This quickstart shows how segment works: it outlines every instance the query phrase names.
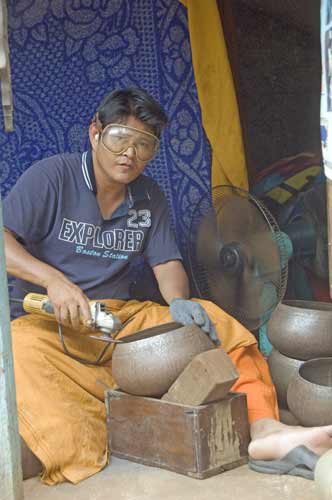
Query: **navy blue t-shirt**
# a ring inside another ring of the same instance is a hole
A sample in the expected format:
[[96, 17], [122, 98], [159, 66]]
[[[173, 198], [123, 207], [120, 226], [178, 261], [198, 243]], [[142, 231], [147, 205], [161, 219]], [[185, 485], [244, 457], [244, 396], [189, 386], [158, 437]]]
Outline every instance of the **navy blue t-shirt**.
[[[63, 272], [70, 280], [81, 288], [90, 299], [103, 299], [108, 298], [129, 299], [129, 290], [130, 280], [129, 263], [141, 254], [151, 267], [172, 260], [181, 260], [181, 255], [178, 249], [170, 226], [167, 202], [162, 192], [153, 180], [143, 175], [128, 185], [125, 201], [118, 207], [109, 220], [103, 219], [96, 197], [96, 187], [91, 152], [80, 154], [61, 154], [43, 160], [30, 167], [20, 178], [3, 202], [3, 212], [4, 226], [14, 233], [29, 253]], [[46, 292], [42, 288], [15, 278], [11, 296], [23, 298], [27, 291]], [[19, 304], [12, 304], [12, 316], [15, 317], [23, 313]]]

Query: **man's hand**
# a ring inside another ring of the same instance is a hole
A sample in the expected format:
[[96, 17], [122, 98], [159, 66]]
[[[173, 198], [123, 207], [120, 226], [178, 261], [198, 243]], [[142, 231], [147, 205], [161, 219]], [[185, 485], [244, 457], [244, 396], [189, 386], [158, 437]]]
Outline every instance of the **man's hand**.
[[80, 329], [80, 317], [82, 317], [85, 324], [87, 327], [92, 322], [91, 313], [88, 299], [80, 288], [67, 280], [61, 279], [54, 279], [47, 287], [47, 292], [49, 299], [53, 306], [55, 316], [58, 322], [65, 326]]
[[63, 273], [51, 266], [32, 256], [17, 240], [14, 234], [6, 229], [4, 234], [6, 257], [6, 267], [9, 274], [47, 289], [47, 294], [53, 306], [55, 316], [58, 322], [66, 326], [72, 327], [76, 329], [80, 328], [80, 316], [87, 327], [91, 321], [91, 313], [88, 299], [81, 289], [70, 281]]
[[204, 308], [198, 303], [190, 300], [180, 299], [173, 299], [170, 304], [170, 312], [172, 317], [174, 321], [178, 322], [184, 325], [196, 324], [198, 326], [205, 332], [216, 345], [220, 345], [220, 341], [216, 333], [215, 327], [209, 318]]

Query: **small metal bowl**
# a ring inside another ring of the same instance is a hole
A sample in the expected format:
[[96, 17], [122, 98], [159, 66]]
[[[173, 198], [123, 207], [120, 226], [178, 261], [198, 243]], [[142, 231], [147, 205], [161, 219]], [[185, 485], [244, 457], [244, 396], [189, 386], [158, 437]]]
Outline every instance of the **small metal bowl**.
[[[122, 391], [132, 394], [143, 396], [159, 397], [166, 393], [170, 387], [187, 365], [197, 354], [215, 348], [208, 335], [195, 325], [184, 326], [174, 323], [168, 323], [147, 330], [160, 333], [150, 338], [145, 338], [129, 343], [117, 344], [112, 355], [112, 374], [115, 381]], [[142, 330], [142, 336], [147, 331]]]
[[287, 356], [295, 359], [304, 360], [329, 356], [332, 356], [332, 304], [328, 303], [296, 300], [290, 300], [282, 303], [276, 308], [267, 324], [267, 334], [271, 343], [278, 351]]
[[287, 401], [289, 409], [296, 417], [303, 426], [319, 426], [332, 424], [332, 357], [327, 358], [319, 358], [304, 362], [300, 367], [289, 383], [287, 394]]
[[280, 353], [277, 349], [273, 349], [268, 359], [268, 363], [272, 380], [275, 386], [277, 394], [279, 406], [282, 408], [287, 409], [287, 391], [289, 383], [292, 378], [297, 372], [303, 361], [287, 357]]
[[296, 418], [290, 411], [286, 409], [280, 408], [279, 410], [280, 422], [292, 426], [298, 426], [299, 424], [299, 422]]

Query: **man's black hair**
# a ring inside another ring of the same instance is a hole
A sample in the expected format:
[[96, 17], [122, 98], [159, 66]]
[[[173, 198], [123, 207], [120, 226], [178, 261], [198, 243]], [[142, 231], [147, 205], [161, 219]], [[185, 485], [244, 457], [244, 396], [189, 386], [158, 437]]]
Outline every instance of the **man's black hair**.
[[168, 121], [167, 116], [161, 105], [144, 90], [136, 88], [128, 88], [115, 90], [109, 94], [103, 99], [96, 112], [96, 117], [101, 124], [103, 128], [110, 123], [121, 123], [131, 115], [140, 120], [150, 128], [157, 137], [160, 137], [162, 130]]

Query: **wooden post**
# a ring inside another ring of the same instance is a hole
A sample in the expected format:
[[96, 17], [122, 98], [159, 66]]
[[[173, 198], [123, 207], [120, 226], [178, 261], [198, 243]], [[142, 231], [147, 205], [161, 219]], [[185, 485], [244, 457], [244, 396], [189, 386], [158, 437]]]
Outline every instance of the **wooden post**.
[[7, 0], [0, 0], [0, 82], [3, 113], [5, 132], [13, 132], [13, 99], [11, 79], [11, 74], [9, 56], [8, 33], [8, 23]]
[[4, 254], [2, 213], [0, 196], [0, 500], [23, 500], [23, 486], [21, 460], [20, 440], [18, 430], [17, 410], [16, 405], [16, 397], [10, 329], [10, 322], [7, 280]]
[[328, 260], [329, 280], [329, 291], [331, 299], [332, 297], [332, 181], [327, 176], [326, 180], [327, 198], [327, 215], [328, 249]]

